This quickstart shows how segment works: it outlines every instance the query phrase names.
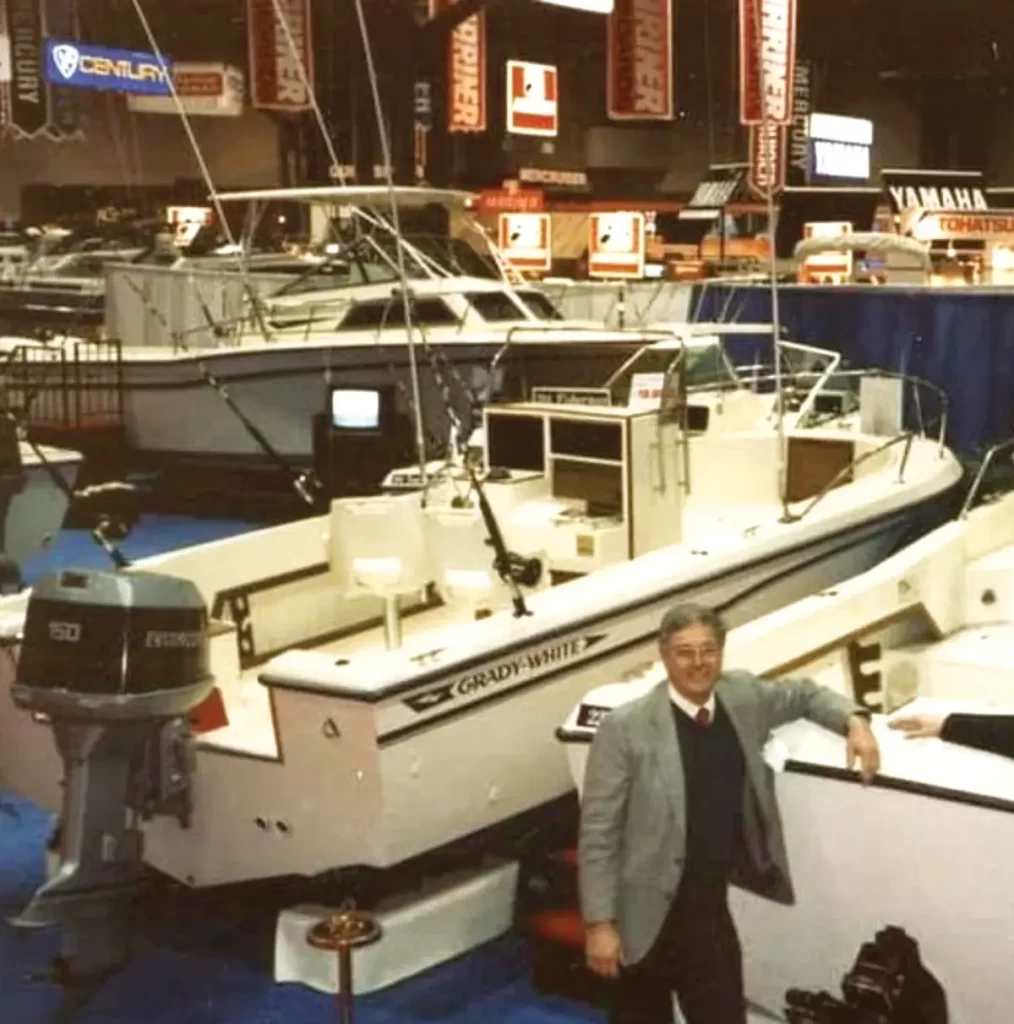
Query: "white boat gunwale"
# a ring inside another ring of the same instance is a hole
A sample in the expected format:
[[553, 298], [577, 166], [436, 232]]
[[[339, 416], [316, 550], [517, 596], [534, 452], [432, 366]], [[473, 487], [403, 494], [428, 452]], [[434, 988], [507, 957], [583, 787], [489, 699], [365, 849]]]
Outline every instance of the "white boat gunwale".
[[[585, 632], [623, 615], [638, 612], [672, 598], [677, 594], [711, 584], [729, 574], [729, 566], [718, 566], [701, 575], [682, 580], [676, 587], [662, 585], [643, 596], [580, 620], [580, 624], [568, 623], [547, 623], [542, 631], [513, 636], [497, 642], [495, 633], [490, 629], [490, 643], [484, 646], [482, 654], [470, 655], [458, 662], [443, 661], [431, 667], [420, 668], [411, 678], [376, 684], [372, 688], [344, 685], [340, 682], [315, 682], [303, 677], [296, 678], [270, 666], [271, 658], [256, 678], [264, 687], [340, 698], [353, 703], [376, 705], [401, 697], [444, 678], [467, 674], [490, 662], [505, 660], [518, 651], [562, 641], [572, 634]], [[909, 501], [903, 505], [857, 523], [838, 534], [841, 539], [832, 552], [846, 550], [855, 544], [857, 535], [872, 528], [879, 532], [890, 519], [908, 517], [941, 501], [949, 485], [915, 502]], [[776, 548], [736, 567], [736, 571], [750, 572], [807, 544], [804, 539], [794, 544]], [[570, 671], [575, 662], [569, 662], [496, 695], [543, 683], [558, 673]], [[620, 648], [613, 646], [581, 661], [583, 666], [616, 654]], [[624, 642], [624, 646], [638, 646], [651, 636], [641, 636]], [[413, 656], [411, 663], [426, 663], [426, 651]], [[486, 622], [504, 625], [504, 612]], [[460, 709], [469, 711], [484, 702], [480, 699]], [[792, 565], [786, 573], [798, 572], [804, 566]], [[420, 724], [430, 724], [442, 716], [432, 716]], [[759, 586], [768, 586], [772, 580], [766, 578]], [[317, 653], [304, 647], [298, 653]], [[738, 595], [731, 603], [749, 595]], [[827, 552], [822, 552], [820, 561], [827, 557]]]

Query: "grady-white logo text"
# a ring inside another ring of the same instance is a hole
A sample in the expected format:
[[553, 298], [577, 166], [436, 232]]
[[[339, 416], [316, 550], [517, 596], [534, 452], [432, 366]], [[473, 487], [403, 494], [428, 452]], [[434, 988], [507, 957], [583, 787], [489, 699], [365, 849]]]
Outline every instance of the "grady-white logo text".
[[456, 680], [406, 698], [404, 702], [411, 710], [421, 714], [456, 698], [465, 698], [521, 680], [533, 675], [537, 676], [561, 667], [604, 639], [605, 633], [575, 638], [550, 644], [461, 677]]
[[898, 210], [905, 210], [914, 207], [919, 207], [930, 210], [985, 210], [989, 208], [985, 195], [980, 188], [956, 187], [890, 186], [888, 190]]

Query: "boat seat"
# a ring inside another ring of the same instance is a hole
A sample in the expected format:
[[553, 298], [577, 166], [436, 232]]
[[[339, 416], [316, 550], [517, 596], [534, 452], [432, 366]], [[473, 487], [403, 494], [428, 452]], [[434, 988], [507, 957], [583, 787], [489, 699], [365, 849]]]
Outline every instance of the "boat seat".
[[[339, 499], [332, 503], [330, 516], [329, 561], [331, 571], [344, 595], [348, 597], [375, 596], [384, 602], [385, 622], [390, 633], [397, 618], [397, 601], [400, 596], [420, 593], [433, 581], [432, 564], [428, 548], [426, 522], [419, 494], [408, 494]], [[400, 636], [388, 638], [394, 647], [400, 644]]]
[[[429, 545], [435, 570], [435, 586], [445, 604], [467, 607], [475, 610], [500, 608], [509, 601], [510, 591], [500, 578], [494, 567], [494, 553], [483, 518], [477, 509], [458, 509], [432, 507], [426, 511]], [[540, 557], [545, 566], [544, 553], [529, 556]], [[548, 583], [548, 573], [543, 573], [544, 580]]]

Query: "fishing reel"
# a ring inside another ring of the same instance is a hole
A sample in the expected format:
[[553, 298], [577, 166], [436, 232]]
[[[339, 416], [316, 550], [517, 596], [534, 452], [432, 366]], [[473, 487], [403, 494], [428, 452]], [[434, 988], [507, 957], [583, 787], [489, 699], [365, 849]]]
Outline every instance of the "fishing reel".
[[540, 559], [533, 557], [525, 557], [509, 551], [494, 559], [494, 569], [504, 582], [531, 589], [537, 586], [541, 581], [544, 567]]

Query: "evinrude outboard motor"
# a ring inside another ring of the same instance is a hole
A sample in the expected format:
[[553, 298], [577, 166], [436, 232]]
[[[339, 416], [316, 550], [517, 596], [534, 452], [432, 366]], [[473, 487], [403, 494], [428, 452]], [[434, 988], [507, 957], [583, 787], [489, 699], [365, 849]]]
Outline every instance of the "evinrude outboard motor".
[[22, 927], [62, 926], [63, 944], [56, 978], [63, 983], [87, 985], [89, 979], [102, 978], [126, 961], [130, 936], [129, 915], [141, 869], [141, 820], [156, 814], [171, 814], [185, 827], [190, 819], [191, 739], [187, 716], [207, 698], [214, 685], [209, 669], [206, 606], [196, 586], [188, 580], [155, 574], [102, 571], [61, 571], [42, 576], [29, 598], [13, 698], [18, 707], [48, 716], [65, 767], [59, 866], [13, 923]]

